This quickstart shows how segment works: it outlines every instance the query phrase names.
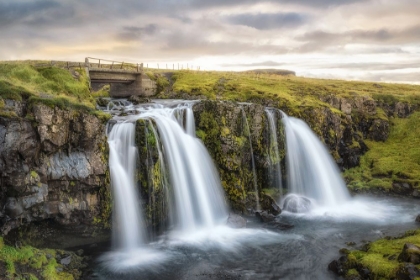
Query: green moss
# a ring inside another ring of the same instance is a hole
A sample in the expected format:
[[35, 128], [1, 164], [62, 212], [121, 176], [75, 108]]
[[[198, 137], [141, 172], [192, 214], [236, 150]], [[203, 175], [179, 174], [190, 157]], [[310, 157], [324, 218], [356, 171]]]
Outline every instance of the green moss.
[[[24, 246], [17, 248], [6, 245], [3, 242], [3, 238], [0, 237], [0, 261], [5, 261], [7, 273], [11, 279], [24, 279], [22, 274], [21, 276], [15, 267], [19, 266], [25, 266], [33, 269], [33, 273], [40, 273], [44, 279], [75, 279], [71, 273], [63, 271], [58, 273], [56, 269], [62, 265], [57, 264], [56, 257], [57, 252], [55, 250], [47, 249], [39, 249], [29, 246]], [[72, 257], [74, 262], [81, 261], [76, 258], [82, 258], [74, 255]], [[36, 275], [30, 273], [29, 279], [37, 279]], [[28, 273], [24, 274], [28, 277]]]
[[379, 188], [391, 189], [393, 182], [405, 182], [417, 188], [420, 181], [420, 139], [417, 135], [420, 135], [420, 112], [415, 112], [410, 117], [403, 119], [397, 118], [393, 120], [390, 130], [389, 138], [384, 142], [379, 142], [364, 140], [370, 150], [365, 155], [361, 157], [360, 166], [346, 171], [344, 175], [351, 188], [360, 187], [360, 183], [364, 184], [366, 188]]
[[196, 136], [202, 140], [203, 141], [205, 141], [206, 137], [206, 135], [205, 131], [201, 130], [196, 130]]
[[39, 176], [36, 171], [31, 170], [33, 171], [30, 172], [30, 176], [33, 178], [38, 178]]
[[372, 272], [374, 279], [393, 279], [398, 268], [399, 268], [400, 264], [397, 257], [401, 253], [405, 243], [411, 243], [420, 246], [420, 230], [407, 232], [404, 236], [397, 238], [387, 238], [376, 241], [369, 244], [366, 251], [362, 251], [358, 250], [352, 251], [348, 254], [348, 259], [346, 265], [346, 267], [350, 268], [347, 275], [357, 267], [363, 267], [367, 268]]
[[347, 271], [346, 276], [349, 277], [355, 276], [359, 276], [359, 274], [357, 270], [355, 269], [351, 269]]

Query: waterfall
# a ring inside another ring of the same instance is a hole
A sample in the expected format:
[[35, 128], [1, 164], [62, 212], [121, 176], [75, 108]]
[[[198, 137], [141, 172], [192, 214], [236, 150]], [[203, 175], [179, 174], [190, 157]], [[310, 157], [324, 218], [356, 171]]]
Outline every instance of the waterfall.
[[250, 147], [251, 158], [253, 177], [253, 183], [255, 195], [256, 203], [257, 210], [261, 210], [261, 209], [259, 201], [258, 187], [257, 182], [257, 176], [256, 171], [254, 154], [252, 144], [251, 134], [246, 115], [244, 110], [242, 106], [241, 108], [242, 116], [242, 120], [245, 128], [244, 131], [246, 135], [244, 136], [248, 136], [248, 140]]
[[224, 201], [220, 179], [211, 159], [206, 149], [200, 140], [195, 137], [194, 117], [191, 104], [179, 105], [175, 108], [155, 108], [144, 111], [138, 116], [141, 118], [152, 119], [157, 131], [159, 141], [163, 148], [163, 155], [169, 171], [170, 184], [172, 188], [174, 199], [172, 211], [176, 213], [174, 216], [175, 222], [175, 227], [182, 231], [190, 232], [202, 228], [211, 228], [225, 221], [227, 216], [227, 211]]
[[[315, 200], [316, 204], [322, 206], [336, 206], [348, 200], [350, 196], [336, 164], [326, 148], [305, 122], [299, 119], [288, 116], [282, 112], [282, 120], [285, 128], [286, 140], [286, 155], [289, 193], [301, 195], [310, 199]], [[305, 204], [307, 200], [303, 198], [299, 202]]]
[[129, 251], [140, 247], [145, 242], [145, 235], [143, 223], [139, 205], [139, 197], [137, 193], [134, 178], [136, 170], [137, 149], [135, 146], [135, 125], [130, 122], [122, 122], [114, 125], [108, 136], [109, 152], [109, 163], [112, 189], [114, 200], [114, 224], [113, 228], [114, 232], [114, 246], [120, 250]]
[[283, 194], [282, 177], [281, 170], [279, 150], [277, 134], [278, 129], [276, 124], [277, 120], [276, 114], [279, 110], [271, 108], [266, 108], [265, 111], [267, 116], [269, 132], [269, 141], [268, 148], [267, 159], [269, 163], [269, 175], [273, 185], [279, 189], [280, 195], [282, 198]]
[[[171, 217], [175, 228], [182, 232], [193, 232], [200, 229], [210, 229], [225, 222], [227, 218], [227, 210], [219, 176], [211, 158], [203, 144], [195, 135], [195, 125], [194, 115], [192, 110], [193, 102], [163, 101], [159, 103], [152, 103], [136, 106], [129, 104], [115, 102], [109, 110], [118, 115], [120, 110], [128, 111], [128, 116], [122, 117], [115, 116], [113, 120], [118, 122], [113, 126], [108, 138], [110, 149], [110, 158], [111, 178], [115, 204], [115, 212], [114, 219], [119, 225], [116, 230], [115, 234], [118, 238], [118, 246], [123, 249], [136, 248], [143, 244], [145, 237], [142, 216], [139, 210], [139, 202], [134, 181], [134, 175], [136, 171], [136, 163], [137, 149], [135, 145], [135, 122], [139, 119], [149, 120], [151, 125], [151, 129], [146, 129], [145, 134], [153, 133], [156, 143], [160, 166], [161, 178], [160, 186], [168, 188], [165, 192], [168, 196]], [[147, 161], [148, 165], [153, 165], [157, 162]], [[152, 147], [144, 147], [148, 150]]]

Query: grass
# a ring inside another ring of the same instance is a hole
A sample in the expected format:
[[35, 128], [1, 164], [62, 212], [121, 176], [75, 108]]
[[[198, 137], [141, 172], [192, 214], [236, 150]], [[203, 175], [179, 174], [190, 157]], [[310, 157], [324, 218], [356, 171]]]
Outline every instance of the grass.
[[391, 189], [393, 182], [407, 183], [419, 189], [420, 179], [420, 112], [416, 112], [404, 119], [396, 118], [391, 120], [390, 134], [388, 139], [384, 142], [377, 142], [369, 140], [364, 140], [370, 150], [361, 157], [360, 166], [346, 171], [344, 175], [351, 189], [360, 188], [381, 188], [387, 190]]
[[173, 89], [176, 92], [184, 92], [193, 95], [203, 95], [210, 99], [217, 99], [243, 101], [257, 101], [268, 98], [278, 102], [279, 107], [286, 106], [290, 107], [305, 106], [330, 106], [321, 101], [319, 97], [331, 96], [350, 98], [357, 96], [367, 96], [380, 101], [387, 103], [398, 101], [407, 102], [414, 104], [420, 104], [420, 86], [413, 85], [364, 82], [333, 80], [307, 78], [291, 76], [283, 76], [272, 74], [257, 74], [242, 72], [220, 72], [192, 71], [184, 70], [174, 72], [172, 78], [174, 82]]
[[[406, 232], [408, 233], [399, 238], [387, 238], [378, 240], [369, 244], [366, 251], [355, 250], [349, 252], [348, 257], [349, 266], [354, 268], [361, 266], [367, 268], [372, 272], [374, 279], [392, 279], [401, 264], [398, 260], [398, 256], [401, 252], [405, 243], [411, 243], [420, 246], [420, 230]], [[419, 264], [416, 268], [420, 268]]]
[[88, 79], [84, 69], [74, 69], [73, 74], [68, 70], [56, 67], [48, 67], [36, 68], [30, 64], [22, 63], [8, 63], [2, 62], [0, 65], [0, 116], [13, 117], [12, 112], [6, 110], [5, 105], [1, 106], [2, 100], [9, 99], [19, 101], [25, 100], [32, 104], [36, 104], [41, 103], [51, 107], [58, 107], [62, 109], [71, 108], [88, 112], [94, 113], [96, 104], [95, 97], [100, 96], [106, 96], [106, 92], [103, 92], [91, 94], [90, 92]]

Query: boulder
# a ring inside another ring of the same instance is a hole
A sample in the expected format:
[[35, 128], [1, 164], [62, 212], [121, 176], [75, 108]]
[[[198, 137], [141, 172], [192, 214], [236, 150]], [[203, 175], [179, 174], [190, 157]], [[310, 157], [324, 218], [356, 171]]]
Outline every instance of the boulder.
[[272, 197], [266, 194], [261, 194], [260, 199], [260, 205], [262, 209], [262, 210], [266, 211], [270, 214], [274, 215], [278, 215], [281, 213], [281, 209], [280, 207], [275, 201]]
[[416, 222], [420, 223], [420, 214], [418, 215], [417, 216], [415, 220]]
[[135, 105], [142, 103], [149, 103], [151, 99], [143, 97], [134, 95], [133, 95], [129, 97], [128, 100], [129, 101], [133, 103]]
[[266, 211], [256, 211], [255, 213], [256, 217], [260, 219], [261, 222], [265, 222], [265, 223], [274, 221], [276, 217], [272, 214], [271, 214]]
[[419, 276], [420, 278], [420, 270], [414, 265], [410, 263], [405, 263], [398, 268], [395, 279], [400, 280], [411, 280], [418, 279]]
[[403, 249], [401, 253], [398, 257], [398, 261], [403, 262], [407, 262], [412, 263], [416, 265], [420, 264], [420, 249], [419, 247], [415, 245], [410, 243], [405, 243]]
[[245, 228], [247, 223], [246, 219], [245, 219], [239, 215], [231, 213], [230, 213], [226, 223], [229, 227], [234, 228]]
[[328, 266], [328, 270], [329, 270], [340, 276], [341, 276], [345, 275], [347, 270], [346, 268], [347, 256], [342, 256], [337, 260], [333, 260]]
[[294, 213], [304, 213], [310, 211], [312, 207], [312, 203], [310, 199], [303, 196], [298, 195], [294, 194], [288, 194], [284, 200], [283, 205], [283, 211], [286, 211]]

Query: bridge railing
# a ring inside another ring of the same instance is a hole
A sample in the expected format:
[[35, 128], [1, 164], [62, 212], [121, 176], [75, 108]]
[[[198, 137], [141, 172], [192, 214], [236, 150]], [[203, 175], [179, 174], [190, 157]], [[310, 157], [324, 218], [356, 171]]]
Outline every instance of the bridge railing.
[[85, 60], [85, 67], [92, 68], [112, 69], [118, 70], [116, 69], [125, 70], [130, 70], [138, 72], [143, 72], [143, 63], [126, 63], [128, 62], [110, 60], [97, 58], [87, 57]]

